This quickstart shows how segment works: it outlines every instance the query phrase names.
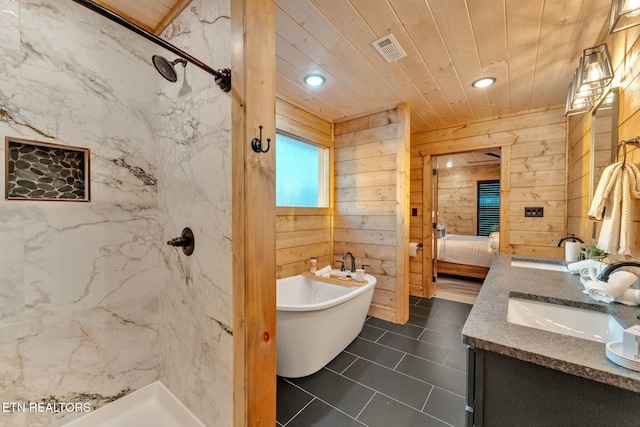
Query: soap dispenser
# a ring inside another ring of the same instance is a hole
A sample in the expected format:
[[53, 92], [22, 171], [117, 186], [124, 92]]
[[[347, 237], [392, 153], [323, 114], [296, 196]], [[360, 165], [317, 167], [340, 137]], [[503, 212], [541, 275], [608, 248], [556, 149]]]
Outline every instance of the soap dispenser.
[[569, 234], [569, 236], [563, 238], [558, 241], [557, 247], [561, 247], [563, 241], [565, 244], [565, 261], [570, 262], [574, 262], [578, 261], [580, 250], [580, 243], [584, 243], [581, 239], [577, 237], [573, 234]]

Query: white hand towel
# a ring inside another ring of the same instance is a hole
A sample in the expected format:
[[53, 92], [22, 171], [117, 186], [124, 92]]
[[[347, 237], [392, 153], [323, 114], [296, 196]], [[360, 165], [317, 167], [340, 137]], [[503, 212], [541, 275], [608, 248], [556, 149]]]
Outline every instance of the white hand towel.
[[604, 219], [597, 245], [600, 249], [611, 254], [620, 254], [627, 255], [631, 253], [632, 238], [630, 225], [631, 207], [631, 198], [640, 199], [640, 172], [634, 164], [630, 163], [623, 165], [619, 163], [614, 163], [606, 168], [603, 172], [588, 213], [589, 218]]
[[621, 297], [615, 301], [630, 306], [636, 306], [640, 305], [640, 289], [627, 289]]
[[603, 263], [603, 262], [591, 259], [586, 259], [588, 260], [584, 260], [568, 264], [567, 267], [571, 274], [579, 274], [582, 268], [595, 267], [598, 271], [598, 272], [602, 271], [607, 264]]
[[607, 285], [607, 283], [595, 279], [591, 280], [585, 277], [581, 277], [581, 281], [586, 289], [582, 292], [590, 296], [594, 300], [606, 303], [610, 303], [614, 301], [614, 298], [605, 291], [599, 288]]
[[609, 303], [621, 297], [633, 284], [638, 278], [634, 274], [624, 271], [616, 271], [609, 276], [609, 281], [605, 282], [597, 280], [591, 280], [586, 282], [584, 286], [589, 296], [598, 301]]
[[321, 269], [316, 271], [316, 276], [318, 276], [322, 277], [326, 274], [329, 274], [332, 268], [329, 264]]
[[587, 294], [593, 299], [597, 301], [606, 303], [610, 303], [614, 301], [614, 299], [610, 294], [603, 290], [597, 288], [593, 288], [588, 290]]
[[596, 219], [601, 219], [606, 205], [608, 196], [616, 181], [619, 175], [622, 164], [619, 162], [611, 165], [604, 169], [601, 176], [595, 193], [594, 194], [592, 203], [588, 212], [588, 217]]
[[640, 199], [640, 172], [634, 164], [628, 163], [623, 168], [621, 174], [623, 186], [623, 192], [621, 218], [620, 229], [620, 238], [618, 254], [628, 255], [631, 253], [632, 239], [630, 226], [631, 222], [631, 202], [630, 198]]
[[622, 211], [623, 191], [623, 185], [619, 169], [611, 190], [606, 197], [606, 208], [604, 214], [604, 218], [597, 245], [598, 248], [608, 253], [618, 253], [620, 237]]

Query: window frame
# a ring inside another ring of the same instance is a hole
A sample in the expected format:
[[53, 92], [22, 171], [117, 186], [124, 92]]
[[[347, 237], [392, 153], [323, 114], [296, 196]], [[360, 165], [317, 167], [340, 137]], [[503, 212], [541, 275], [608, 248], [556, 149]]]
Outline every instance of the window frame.
[[[498, 225], [500, 224], [501, 214], [500, 208], [502, 203], [501, 186], [501, 179], [492, 179], [490, 180], [480, 180], [476, 181], [476, 236], [485, 236], [484, 234], [480, 234], [481, 223], [480, 214], [480, 201], [481, 193], [480, 189], [482, 184], [498, 184], [498, 195], [499, 201], [497, 209], [497, 213]], [[487, 236], [492, 232], [490, 230]]]
[[[332, 163], [333, 155], [333, 145], [314, 138], [303, 137], [291, 132], [276, 128], [276, 140], [278, 133], [301, 142], [315, 146], [320, 149], [318, 173], [318, 200], [324, 200], [327, 206], [278, 206], [276, 201], [276, 212], [278, 215], [289, 214], [299, 214], [303, 212], [307, 214], [319, 214], [326, 213], [332, 209], [333, 199], [332, 183], [333, 167]], [[276, 169], [276, 181], [277, 179], [277, 167]]]

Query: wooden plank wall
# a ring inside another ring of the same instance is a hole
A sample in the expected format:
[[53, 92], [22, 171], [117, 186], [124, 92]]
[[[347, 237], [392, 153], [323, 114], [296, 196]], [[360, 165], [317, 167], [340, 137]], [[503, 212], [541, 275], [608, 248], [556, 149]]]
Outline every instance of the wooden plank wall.
[[450, 168], [442, 168], [438, 170], [438, 210], [440, 218], [444, 221], [447, 233], [465, 235], [476, 235], [477, 223], [477, 181], [500, 180], [500, 164], [497, 165], [481, 165], [468, 167]]
[[409, 158], [408, 111], [403, 105], [397, 108], [335, 124], [335, 196], [334, 231], [334, 258], [341, 258], [345, 252], [351, 252], [356, 257], [357, 265], [368, 264], [367, 271], [375, 276], [378, 281], [369, 313], [376, 317], [404, 324], [408, 318], [408, 240], [408, 189], [409, 181], [408, 168]]
[[[296, 275], [308, 270], [309, 259], [315, 256], [318, 260], [318, 269], [329, 264], [333, 265], [332, 252], [332, 211], [331, 206], [326, 208], [277, 207], [276, 212], [276, 277], [281, 278]], [[329, 165], [333, 164], [333, 153], [332, 124], [315, 116], [280, 99], [276, 99], [276, 126], [278, 130], [317, 144], [330, 148], [330, 156]], [[329, 177], [333, 175], [330, 170]]]
[[[563, 257], [563, 251], [555, 247], [557, 240], [566, 234], [566, 120], [563, 109], [552, 109], [483, 121], [411, 135], [411, 208], [417, 209], [418, 216], [411, 216], [411, 241], [421, 241], [422, 234], [422, 155], [435, 151], [444, 155], [448, 146], [453, 152], [467, 147], [471, 150], [498, 144], [500, 140], [516, 139], [513, 144], [502, 150], [502, 200], [510, 200], [501, 209], [508, 220], [506, 229], [501, 231], [501, 252], [552, 257]], [[412, 295], [422, 295], [422, 263], [420, 257], [412, 257], [411, 262], [410, 289]], [[540, 206], [544, 208], [544, 218], [524, 218], [524, 206]]]
[[[615, 78], [612, 85], [618, 87], [620, 92], [619, 103], [618, 135], [619, 141], [636, 137], [640, 132], [640, 106], [638, 95], [640, 91], [640, 71], [636, 60], [640, 52], [640, 27], [634, 27], [611, 35], [607, 35], [598, 43], [607, 43], [610, 50], [615, 73]], [[569, 116], [568, 124], [569, 134], [569, 176], [570, 182], [568, 202], [568, 231], [579, 236], [584, 236], [589, 240], [597, 240], [602, 222], [590, 220], [587, 216], [589, 206], [588, 179], [591, 132], [591, 114]], [[631, 225], [633, 240], [632, 257], [640, 260], [640, 200], [634, 200], [631, 221]], [[627, 160], [640, 167], [640, 149], [633, 149], [628, 152]], [[596, 227], [596, 238], [591, 239], [594, 223]]]

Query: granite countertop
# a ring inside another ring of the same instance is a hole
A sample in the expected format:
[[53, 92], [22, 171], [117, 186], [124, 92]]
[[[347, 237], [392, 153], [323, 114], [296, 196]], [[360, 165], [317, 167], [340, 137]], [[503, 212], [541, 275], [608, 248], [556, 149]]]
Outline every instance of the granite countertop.
[[501, 254], [496, 257], [474, 305], [462, 330], [463, 343], [474, 347], [512, 357], [564, 372], [640, 393], [640, 373], [617, 365], [606, 358], [605, 344], [513, 324], [507, 321], [507, 309], [510, 292], [516, 292], [572, 301], [578, 306], [582, 304], [601, 305], [613, 310], [625, 328], [638, 323], [637, 317], [640, 313], [640, 307], [629, 307], [618, 303], [606, 304], [599, 303], [582, 293], [583, 288], [578, 275], [562, 272], [511, 266], [511, 255]]

